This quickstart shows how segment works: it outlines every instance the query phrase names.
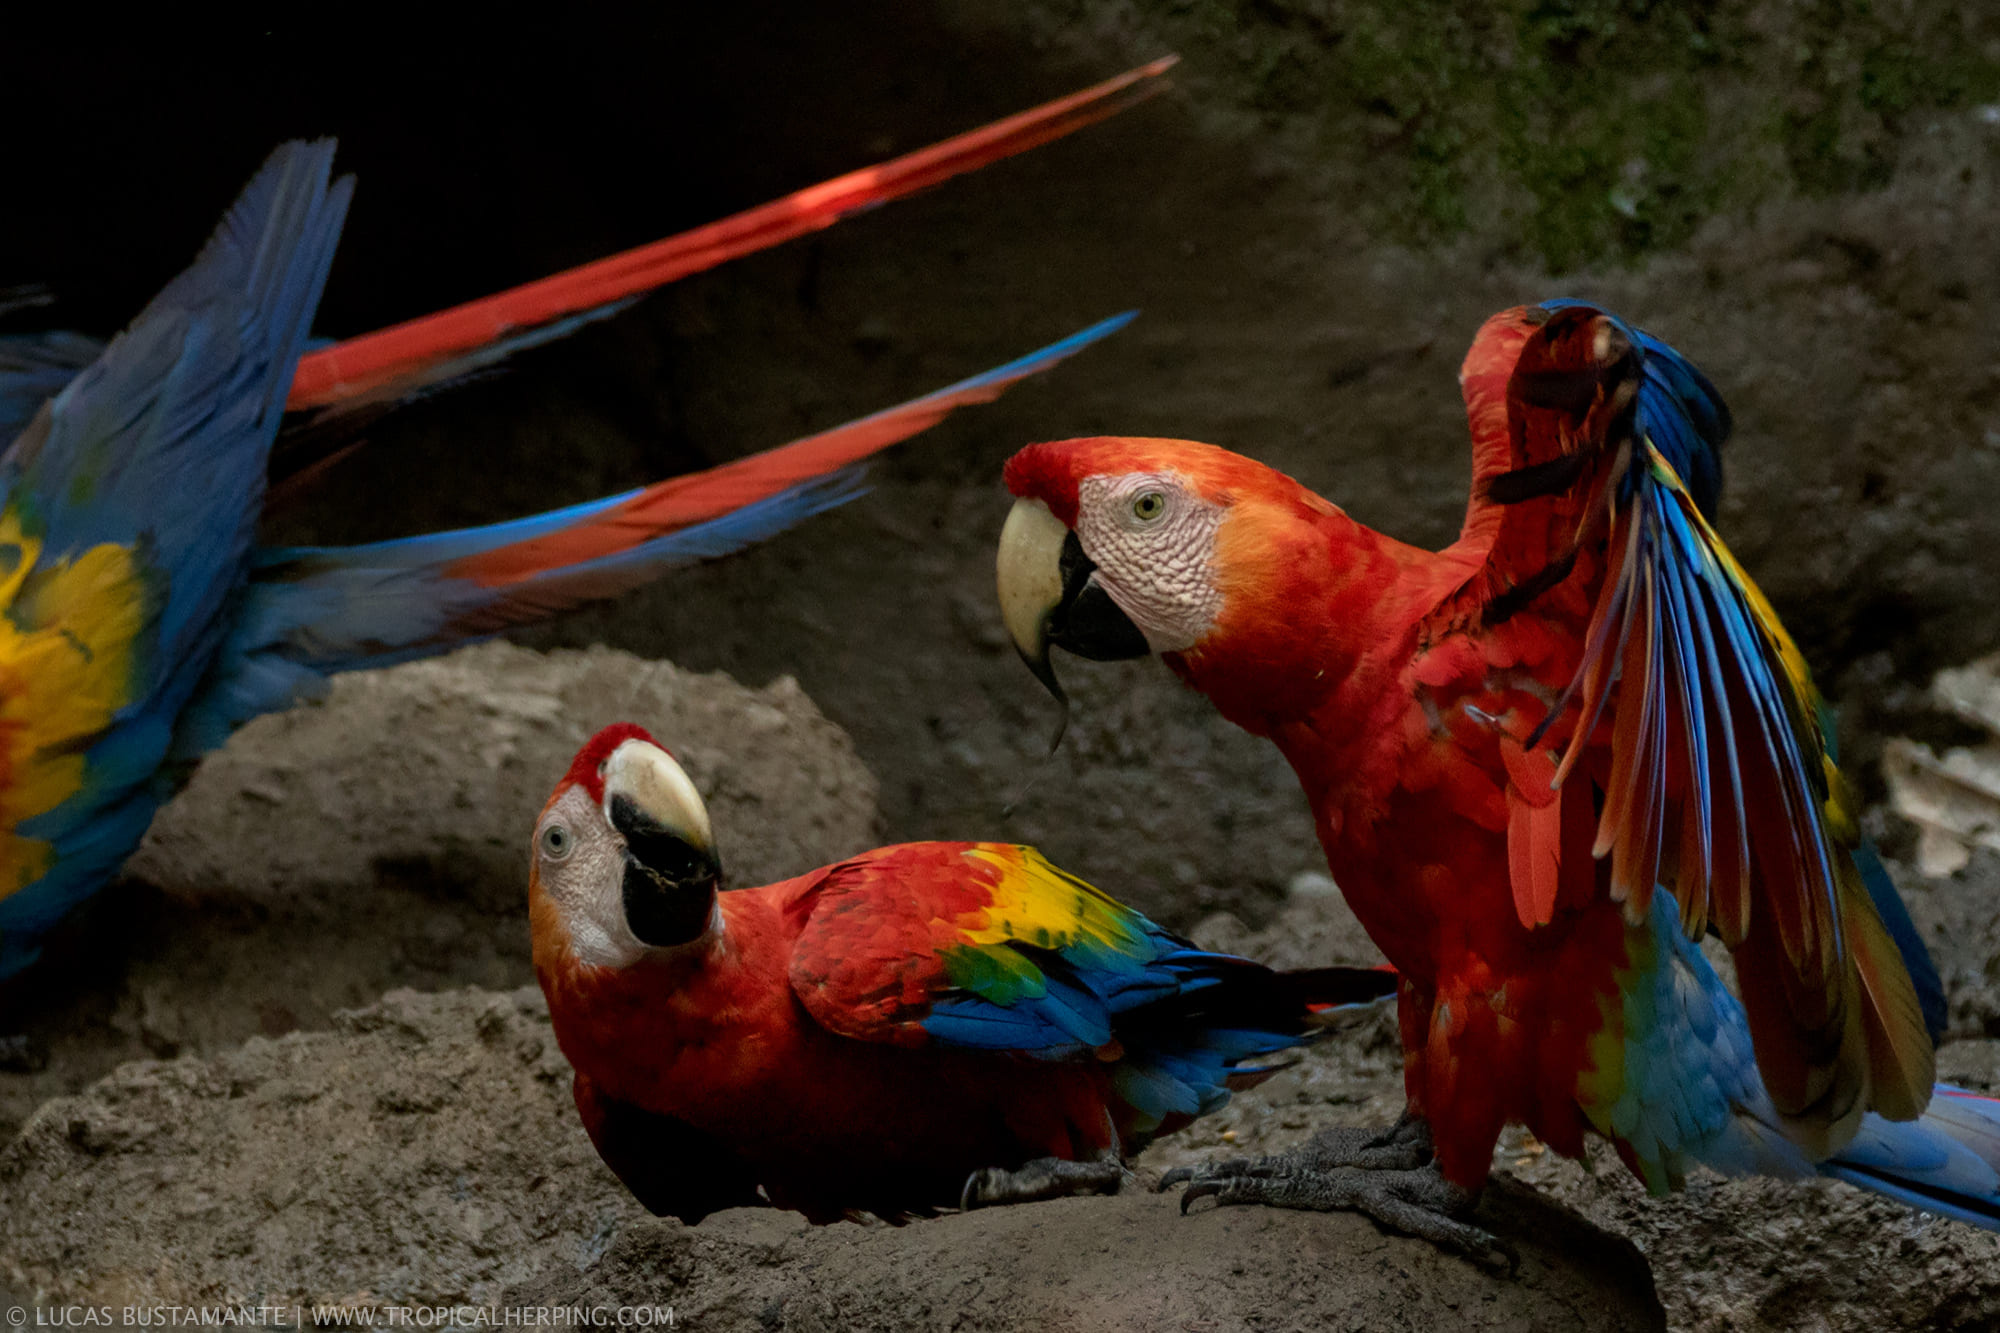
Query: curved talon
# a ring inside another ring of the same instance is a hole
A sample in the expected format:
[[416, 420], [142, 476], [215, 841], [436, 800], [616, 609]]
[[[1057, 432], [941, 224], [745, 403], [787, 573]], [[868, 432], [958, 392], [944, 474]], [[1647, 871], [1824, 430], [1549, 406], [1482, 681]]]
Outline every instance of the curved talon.
[[1517, 1276], [1520, 1263], [1520, 1253], [1514, 1245], [1481, 1228], [1466, 1223], [1447, 1223], [1437, 1235], [1419, 1235], [1440, 1244], [1442, 1248], [1454, 1249], [1465, 1259], [1479, 1266], [1499, 1271], [1497, 1260], [1504, 1262], [1505, 1272], [1510, 1279]]
[[1155, 1191], [1163, 1192], [1172, 1185], [1202, 1177], [1259, 1178], [1280, 1174], [1280, 1169], [1287, 1164], [1287, 1159], [1282, 1156], [1257, 1158], [1235, 1158], [1222, 1161], [1176, 1167], [1165, 1172]]
[[1212, 1196], [1217, 1197], [1219, 1206], [1228, 1201], [1220, 1197], [1225, 1193], [1229, 1181], [1222, 1179], [1209, 1178], [1192, 1180], [1180, 1200], [1180, 1211], [1182, 1216], [1186, 1216], [1192, 1202], [1199, 1198]]
[[986, 1171], [982, 1169], [969, 1174], [962, 1189], [959, 1204], [960, 1212], [970, 1212], [979, 1206], [978, 1190]]

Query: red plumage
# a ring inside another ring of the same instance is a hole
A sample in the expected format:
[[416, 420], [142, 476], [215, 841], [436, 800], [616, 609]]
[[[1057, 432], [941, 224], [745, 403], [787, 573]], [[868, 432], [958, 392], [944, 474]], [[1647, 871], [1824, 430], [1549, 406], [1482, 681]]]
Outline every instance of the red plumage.
[[582, 787], [594, 801], [601, 802], [604, 796], [602, 767], [619, 745], [629, 740], [638, 740], [650, 743], [654, 740], [643, 727], [632, 723], [616, 723], [602, 729], [578, 752], [564, 778], [564, 782]]
[[[1277, 743], [1300, 777], [1335, 879], [1368, 932], [1404, 977], [1401, 1010], [1410, 1108], [1429, 1121], [1445, 1177], [1470, 1190], [1484, 1181], [1501, 1126], [1520, 1121], [1560, 1150], [1580, 1152], [1586, 1126], [1606, 1120], [1622, 1074], [1598, 1063], [1617, 1054], [1624, 971], [1659, 880], [1675, 893], [1695, 929], [1711, 910], [1737, 955], [1760, 1066], [1789, 1129], [1820, 1158], [1850, 1137], [1865, 1106], [1907, 1120], [1930, 1094], [1929, 1047], [1908, 976], [1848, 861], [1832, 899], [1809, 871], [1806, 837], [1843, 816], [1799, 804], [1797, 771], [1816, 777], [1824, 753], [1807, 745], [1797, 765], [1764, 744], [1740, 676], [1689, 724], [1690, 666], [1647, 620], [1627, 628], [1618, 596], [1655, 608], [1667, 594], [1638, 555], [1627, 470], [1661, 467], [1630, 428], [1639, 380], [1623, 329], [1594, 310], [1512, 309], [1486, 322], [1461, 375], [1474, 445], [1473, 497], [1459, 541], [1439, 553], [1416, 550], [1366, 528], [1286, 476], [1248, 459], [1193, 442], [1099, 438], [1029, 446], [1007, 464], [1006, 484], [1078, 532], [1081, 488], [1135, 473], [1169, 477], [1220, 515], [1206, 566], [1221, 607], [1196, 642], [1155, 651], [1232, 722]], [[1808, 706], [1774, 619], [1717, 542], [1706, 548], [1763, 632], [1746, 648], [1790, 684], [1793, 725]], [[1692, 807], [1695, 732], [1705, 720], [1721, 793], [1705, 816]], [[1835, 902], [1850, 944], [1837, 945], [1831, 915]]]
[[[973, 1172], [1013, 1170], [1039, 1158], [1090, 1164], [1114, 1188], [1121, 1158], [1216, 1106], [1271, 1067], [1247, 1062], [1311, 1039], [1327, 1008], [1384, 998], [1396, 982], [1385, 970], [1335, 968], [1288, 974], [1196, 949], [1021, 846], [933, 841], [881, 848], [773, 885], [717, 893], [706, 818], [679, 768], [634, 725], [602, 731], [579, 754], [545, 810], [536, 835], [530, 895], [535, 965], [561, 1048], [575, 1069], [577, 1108], [605, 1160], [650, 1208], [691, 1218], [757, 1195], [825, 1222], [857, 1209], [892, 1217], [957, 1202]], [[689, 893], [691, 912], [650, 911], [642, 898]], [[645, 921], [705, 921], [671, 940], [647, 933]]]
[[291, 387], [288, 410], [303, 411], [342, 405], [397, 389], [440, 364], [521, 331], [592, 310], [827, 227], [863, 209], [903, 197], [1055, 139], [1115, 114], [1160, 90], [1159, 78], [1178, 61], [1171, 55], [1094, 86], [876, 166], [854, 171], [701, 227], [458, 306], [351, 339], [302, 357]]

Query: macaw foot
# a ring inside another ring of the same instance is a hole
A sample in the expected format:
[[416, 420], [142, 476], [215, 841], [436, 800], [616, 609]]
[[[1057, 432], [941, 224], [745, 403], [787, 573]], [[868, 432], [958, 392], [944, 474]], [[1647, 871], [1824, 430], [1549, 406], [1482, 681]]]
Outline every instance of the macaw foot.
[[1115, 1156], [1083, 1161], [1077, 1161], [1050, 1157], [1031, 1160], [1017, 1169], [989, 1168], [973, 1172], [967, 1179], [961, 1195], [961, 1209], [968, 1211], [977, 1207], [1027, 1202], [1091, 1193], [1107, 1194], [1116, 1193], [1130, 1174]]
[[1360, 1212], [1389, 1228], [1427, 1241], [1486, 1266], [1503, 1261], [1510, 1276], [1520, 1263], [1516, 1250], [1487, 1231], [1461, 1220], [1477, 1204], [1477, 1195], [1445, 1179], [1433, 1161], [1416, 1167], [1321, 1166], [1311, 1162], [1318, 1139], [1297, 1153], [1228, 1162], [1198, 1169], [1176, 1168], [1162, 1185], [1187, 1180], [1181, 1204], [1183, 1214], [1196, 1199], [1213, 1196], [1218, 1205], [1251, 1204], [1322, 1211], [1347, 1210]]
[[1260, 1158], [1236, 1158], [1203, 1165], [1174, 1167], [1163, 1174], [1155, 1190], [1162, 1192], [1177, 1184], [1211, 1178], [1281, 1174], [1300, 1170], [1325, 1172], [1341, 1168], [1406, 1171], [1426, 1166], [1434, 1157], [1429, 1125], [1420, 1117], [1406, 1113], [1388, 1129], [1368, 1127], [1338, 1127], [1320, 1131], [1303, 1146], [1291, 1152]]

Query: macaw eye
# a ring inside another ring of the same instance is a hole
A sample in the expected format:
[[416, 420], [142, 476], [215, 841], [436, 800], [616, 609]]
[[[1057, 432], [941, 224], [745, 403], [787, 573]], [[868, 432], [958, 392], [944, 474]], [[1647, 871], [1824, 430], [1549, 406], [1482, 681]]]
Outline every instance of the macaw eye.
[[1142, 522], [1153, 522], [1164, 514], [1167, 506], [1166, 498], [1163, 493], [1156, 491], [1146, 491], [1137, 496], [1132, 502], [1132, 514]]
[[553, 823], [543, 830], [540, 840], [541, 850], [548, 859], [555, 861], [565, 860], [574, 848], [574, 839], [570, 830], [563, 824]]

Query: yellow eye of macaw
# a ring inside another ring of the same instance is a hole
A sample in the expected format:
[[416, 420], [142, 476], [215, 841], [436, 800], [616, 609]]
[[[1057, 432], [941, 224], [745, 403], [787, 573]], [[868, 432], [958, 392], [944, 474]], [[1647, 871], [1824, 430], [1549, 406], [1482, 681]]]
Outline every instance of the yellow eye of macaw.
[[1156, 521], [1166, 510], [1166, 497], [1158, 491], [1147, 491], [1136, 497], [1132, 503], [1132, 511], [1135, 517], [1144, 522]]

